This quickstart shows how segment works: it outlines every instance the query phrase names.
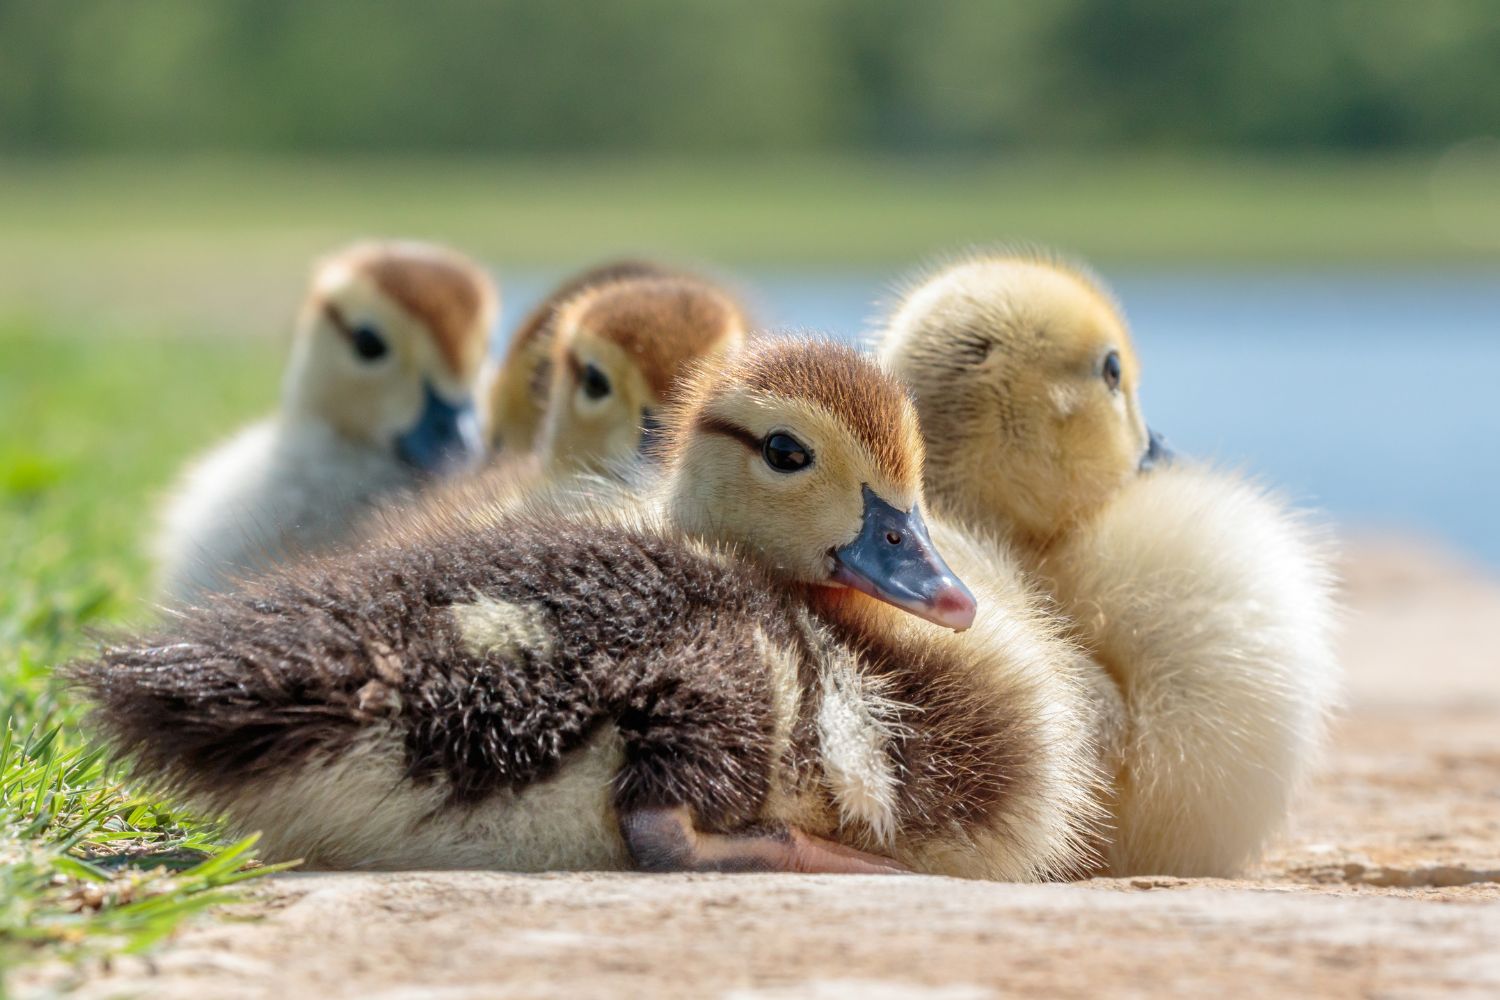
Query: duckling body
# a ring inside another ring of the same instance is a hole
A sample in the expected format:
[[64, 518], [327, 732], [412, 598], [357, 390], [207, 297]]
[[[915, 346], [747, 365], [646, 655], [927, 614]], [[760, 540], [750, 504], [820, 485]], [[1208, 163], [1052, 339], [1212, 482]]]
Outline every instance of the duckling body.
[[[1316, 759], [1338, 683], [1330, 636], [1335, 616], [1326, 551], [1302, 517], [1242, 478], [1184, 464], [1164, 468], [1166, 453], [1144, 422], [1137, 397], [1139, 368], [1122, 314], [1096, 279], [1076, 267], [1042, 256], [996, 254], [962, 262], [915, 287], [893, 314], [881, 351], [884, 365], [911, 385], [929, 447], [925, 480], [934, 509], [1001, 536], [1021, 563], [1054, 598], [1074, 638], [1092, 654], [1096, 708], [1106, 715], [1098, 730], [1117, 778], [1108, 796], [1114, 832], [1105, 854], [1111, 874], [1229, 875], [1243, 868], [1283, 824], [1292, 795]], [[1105, 678], [1119, 690], [1113, 709]]]
[[1220, 876], [1241, 871], [1282, 827], [1294, 794], [1318, 758], [1328, 717], [1338, 697], [1338, 670], [1330, 632], [1336, 616], [1325, 544], [1320, 532], [1271, 493], [1238, 476], [1186, 463], [1137, 477], [1095, 516], [1066, 535], [1039, 560], [1037, 568], [1080, 638], [1119, 685], [1130, 718], [1121, 743], [1114, 839], [1107, 852], [1110, 870], [1118, 874], [1155, 873]]
[[276, 417], [247, 427], [188, 469], [166, 514], [167, 526], [159, 543], [163, 593], [168, 599], [189, 601], [227, 585], [234, 576], [260, 570], [343, 537], [351, 522], [367, 515], [378, 502], [414, 490], [420, 481], [416, 470], [316, 422], [290, 430]]
[[495, 290], [481, 270], [454, 253], [422, 243], [357, 244], [319, 263], [301, 318], [278, 413], [238, 434], [188, 468], [166, 509], [157, 547], [161, 591], [168, 600], [187, 601], [228, 585], [239, 576], [346, 539], [371, 507], [474, 460], [481, 445], [472, 404], [473, 385], [495, 309]]
[[[979, 593], [994, 605], [979, 613], [925, 537], [916, 456], [900, 457], [917, 432], [901, 390], [847, 350], [813, 344], [765, 347], [751, 365], [713, 374], [675, 424], [663, 488], [644, 500], [577, 497], [423, 512], [359, 549], [284, 568], [187, 612], [156, 638], [118, 647], [74, 671], [97, 700], [96, 723], [141, 772], [228, 816], [237, 828], [262, 830], [267, 857], [303, 857], [327, 867], [678, 868], [879, 871], [897, 865], [978, 878], [1051, 878], [1086, 865], [1095, 775], [1078, 684], [1051, 664], [1074, 653], [1022, 594]], [[844, 415], [801, 390], [835, 372], [901, 422], [850, 428]], [[780, 515], [811, 503], [823, 511], [823, 524], [787, 525]], [[724, 496], [753, 501], [726, 511]]]
[[379, 550], [317, 569], [311, 587], [285, 580], [229, 597], [143, 649], [109, 654], [104, 699], [112, 727], [146, 772], [161, 775], [244, 831], [263, 830], [262, 854], [332, 868], [622, 869], [633, 862], [616, 817], [646, 808], [688, 806], [701, 830], [729, 834], [759, 824], [780, 823], [886, 854], [908, 867], [971, 877], [1032, 879], [1077, 868], [1087, 803], [1053, 797], [1080, 782], [1074, 762], [1046, 767], [1047, 745], [1076, 743], [1075, 693], [1044, 670], [1050, 638], [1010, 662], [1016, 676], [995, 675], [908, 641], [872, 642], [857, 615], [819, 617], [741, 561], [691, 549], [649, 526], [544, 519], [529, 526], [516, 514], [423, 547]]

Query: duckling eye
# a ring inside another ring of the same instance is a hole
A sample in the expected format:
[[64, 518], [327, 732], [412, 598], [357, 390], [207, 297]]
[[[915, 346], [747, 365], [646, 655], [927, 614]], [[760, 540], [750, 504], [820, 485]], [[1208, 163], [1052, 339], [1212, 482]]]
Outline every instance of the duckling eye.
[[1122, 365], [1118, 351], [1110, 351], [1104, 359], [1102, 371], [1102, 376], [1108, 388], [1112, 391], [1119, 389], [1122, 376]]
[[369, 361], [377, 360], [385, 356], [388, 352], [389, 348], [383, 337], [371, 325], [363, 324], [350, 329], [350, 341], [354, 351], [362, 360]]
[[592, 400], [599, 400], [609, 395], [612, 390], [609, 378], [596, 366], [591, 362], [584, 366], [580, 379], [582, 389], [586, 397]]
[[783, 433], [773, 433], [766, 438], [762, 447], [763, 456], [768, 466], [779, 472], [788, 473], [799, 471], [812, 464], [812, 454], [803, 444], [789, 434]]

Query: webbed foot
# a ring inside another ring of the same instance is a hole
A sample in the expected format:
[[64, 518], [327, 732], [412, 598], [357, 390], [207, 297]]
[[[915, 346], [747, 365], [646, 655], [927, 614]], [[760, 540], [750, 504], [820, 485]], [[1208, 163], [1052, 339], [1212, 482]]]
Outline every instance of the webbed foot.
[[757, 828], [737, 834], [708, 833], [697, 830], [689, 810], [683, 807], [656, 807], [639, 809], [620, 815], [620, 827], [627, 846], [640, 871], [848, 873], [853, 874], [902, 874], [908, 870], [890, 859], [863, 852], [785, 825]]

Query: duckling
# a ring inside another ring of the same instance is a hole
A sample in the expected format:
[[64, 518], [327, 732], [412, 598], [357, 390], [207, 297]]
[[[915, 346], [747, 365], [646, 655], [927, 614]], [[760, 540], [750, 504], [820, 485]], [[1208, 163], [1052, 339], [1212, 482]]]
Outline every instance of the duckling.
[[227, 817], [236, 829], [263, 831], [263, 854], [327, 867], [859, 871], [910, 869], [1006, 880], [1056, 877], [1085, 867], [1096, 807], [1084, 709], [1072, 675], [1054, 666], [1077, 652], [1049, 626], [1022, 587], [983, 593], [984, 613], [932, 544], [923, 515], [922, 448], [914, 410], [901, 387], [858, 353], [823, 341], [766, 341], [698, 374], [669, 419], [660, 486], [647, 497], [589, 496], [434, 510], [356, 548], [282, 568], [180, 615], [155, 636], [118, 645], [71, 671], [96, 702], [92, 723], [146, 776]]
[[598, 471], [651, 450], [660, 429], [662, 407], [669, 403], [675, 386], [690, 365], [714, 363], [740, 347], [746, 338], [746, 319], [737, 302], [713, 285], [688, 276], [626, 278], [591, 286], [559, 307], [555, 317], [548, 407], [536, 446], [544, 473], [554, 476], [583, 471]]
[[[744, 313], [728, 294], [697, 278], [663, 271], [645, 273], [646, 264], [624, 262], [610, 267], [616, 275], [642, 268], [640, 276], [607, 279], [603, 268], [590, 273], [601, 277], [581, 290], [558, 306], [545, 334], [530, 333], [532, 345], [544, 339], [549, 353], [542, 368], [550, 382], [540, 397], [546, 404], [542, 427], [530, 453], [501, 449], [496, 460], [473, 476], [454, 477], [405, 503], [384, 505], [369, 518], [368, 530], [387, 528], [408, 515], [407, 508], [483, 507], [547, 490], [580, 488], [580, 478], [601, 475], [642, 486], [650, 477], [661, 428], [660, 413], [671, 404], [677, 384], [696, 365], [716, 361], [740, 347], [746, 338]], [[514, 403], [514, 394], [493, 397], [497, 403]]]
[[521, 455], [532, 449], [545, 417], [552, 378], [552, 361], [556, 311], [566, 302], [589, 288], [627, 279], [674, 276], [675, 271], [646, 260], [624, 259], [598, 265], [570, 278], [555, 289], [526, 315], [513, 333], [505, 354], [489, 386], [487, 428], [491, 445], [496, 451], [509, 455]]
[[1162, 439], [1147, 429], [1136, 393], [1141, 370], [1122, 313], [1102, 284], [1082, 269], [1045, 256], [999, 253], [963, 261], [916, 286], [892, 314], [879, 351], [884, 365], [912, 389], [927, 442], [926, 485], [936, 510], [1004, 535], [1023, 564], [1053, 596], [1075, 635], [1118, 686], [1123, 710], [1111, 753], [1117, 764], [1107, 868], [1113, 874], [1230, 875], [1252, 860], [1284, 821], [1292, 793], [1315, 760], [1337, 686], [1329, 557], [1319, 532], [1272, 494], [1239, 476], [1179, 462], [1169, 466]]
[[368, 507], [433, 477], [468, 466], [483, 450], [473, 403], [474, 384], [497, 307], [497, 291], [481, 268], [451, 250], [416, 242], [370, 242], [351, 246], [317, 263], [299, 320], [278, 414], [244, 430], [188, 468], [168, 505], [157, 547], [161, 592], [170, 601], [190, 601], [276, 559], [322, 548], [346, 538]]
[[882, 362], [912, 388], [928, 439], [928, 486], [948, 510], [968, 521], [1002, 526], [1013, 542], [1035, 551], [1095, 511], [1140, 470], [1162, 459], [1163, 442], [1148, 430], [1134, 390], [1140, 367], [1121, 312], [1103, 286], [1081, 269], [1046, 257], [1000, 255], [963, 262], [918, 285], [904, 298], [887, 325], [879, 351]]

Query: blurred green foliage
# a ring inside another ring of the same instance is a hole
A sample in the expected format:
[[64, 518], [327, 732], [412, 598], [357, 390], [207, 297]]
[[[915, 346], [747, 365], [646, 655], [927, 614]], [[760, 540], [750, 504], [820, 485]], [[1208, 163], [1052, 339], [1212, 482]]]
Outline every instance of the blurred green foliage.
[[1012, 149], [1175, 148], [1360, 150], [1432, 147], [1500, 129], [1500, 14], [1494, 0], [933, 0], [627, 0], [430, 0], [420, 3], [373, 0], [0, 0], [0, 151], [44, 153], [147, 150], [544, 153], [753, 151], [998, 152]]

